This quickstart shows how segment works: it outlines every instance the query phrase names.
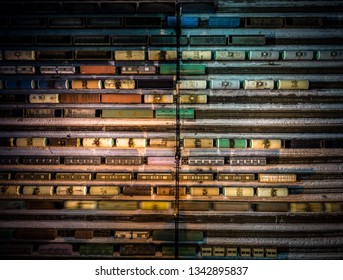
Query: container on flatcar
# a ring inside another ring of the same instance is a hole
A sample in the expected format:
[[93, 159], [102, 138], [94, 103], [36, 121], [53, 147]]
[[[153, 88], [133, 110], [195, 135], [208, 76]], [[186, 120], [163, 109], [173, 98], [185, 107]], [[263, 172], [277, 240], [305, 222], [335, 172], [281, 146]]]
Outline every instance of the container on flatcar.
[[29, 97], [29, 102], [32, 103], [55, 103], [53, 104], [59, 103], [59, 95], [57, 94], [30, 94]]
[[288, 51], [283, 51], [281, 56], [283, 60], [312, 60], [314, 57], [314, 51], [290, 51], [286, 50]]
[[225, 163], [225, 158], [223, 157], [205, 156], [207, 157], [201, 156], [203, 157], [196, 157], [192, 156], [188, 158], [188, 165], [193, 166], [223, 166]]
[[[199, 17], [193, 16], [181, 16], [180, 21], [180, 27], [185, 28], [195, 28], [199, 26]], [[173, 27], [173, 28], [177, 27], [177, 17], [175, 16], [168, 16], [167, 19], [167, 27]]]
[[133, 80], [105, 80], [104, 83], [104, 88], [107, 89], [135, 89], [135, 81]]
[[205, 80], [180, 80], [179, 85], [179, 89], [206, 89], [207, 87], [207, 81]]
[[119, 195], [120, 193], [120, 188], [117, 186], [91, 186], [89, 190], [89, 194], [92, 195]]
[[115, 56], [115, 60], [145, 60], [145, 51], [141, 50], [116, 50], [115, 53], [114, 58]]
[[80, 74], [87, 75], [93, 75], [98, 74], [96, 75], [107, 74], [112, 74], [112, 75], [116, 73], [116, 67], [112, 65], [81, 65], [80, 68]]
[[102, 118], [149, 118], [153, 118], [154, 116], [154, 111], [149, 109], [142, 109], [138, 110], [130, 109], [103, 109], [102, 112]]
[[229, 162], [230, 165], [233, 166], [263, 166], [267, 164], [267, 161], [265, 157], [230, 157]]
[[180, 100], [179, 98], [181, 104], [206, 104], [207, 102], [207, 95], [195, 94], [183, 94], [179, 96]]
[[[64, 109], [63, 112], [63, 116], [66, 118], [92, 118], [96, 117], [96, 110], [94, 109]], [[90, 96], [92, 96], [91, 94]]]
[[56, 195], [86, 195], [87, 193], [87, 187], [85, 186], [57, 186], [56, 189]]
[[[176, 189], [175, 187], [159, 186], [158, 185], [156, 192], [157, 195], [164, 196], [175, 196], [176, 194]], [[179, 190], [179, 196], [185, 196], [186, 194], [186, 187], [179, 187], [178, 192]]]
[[76, 73], [75, 66], [40, 66], [40, 73], [43, 74], [54, 74], [52, 75], [59, 74], [74, 74]]
[[15, 51], [9, 50], [5, 50], [4, 53], [4, 59], [7, 60], [35, 60], [35, 51], [27, 51], [13, 50]]
[[163, 156], [165, 157], [147, 157], [147, 164], [150, 165], [157, 165], [161, 166], [168, 165], [175, 165], [175, 157], [169, 157]]
[[255, 181], [255, 174], [237, 174], [223, 173], [219, 173], [218, 176], [218, 180], [221, 181], [229, 181], [240, 182]]
[[217, 17], [211, 17], [211, 16], [208, 18], [207, 25], [210, 28], [229, 28], [240, 27], [240, 18], [238, 17], [221, 17], [215, 16]]
[[276, 83], [277, 89], [281, 89], [292, 90], [296, 89], [297, 90], [302, 90], [309, 89], [309, 81], [307, 80], [277, 80]]
[[176, 60], [177, 58], [177, 52], [174, 50], [149, 50], [148, 53], [148, 60]]
[[317, 51], [316, 52], [316, 59], [319, 60], [343, 60], [343, 51], [339, 50], [319, 50]]
[[253, 149], [281, 149], [282, 147], [282, 141], [277, 139], [251, 139], [250, 142], [250, 147]]
[[218, 196], [220, 193], [219, 187], [191, 187], [190, 190], [190, 194], [193, 196]]
[[22, 191], [23, 194], [26, 195], [53, 195], [54, 193], [54, 187], [52, 186], [23, 186]]
[[182, 60], [211, 60], [212, 55], [211, 51], [200, 51], [196, 50], [198, 51], [182, 51]]
[[272, 188], [260, 187], [258, 188], [256, 193], [258, 197], [269, 197], [284, 196], [288, 196], [288, 188]]
[[102, 94], [101, 97], [101, 103], [123, 104], [138, 104], [142, 103], [142, 96], [137, 94]]
[[287, 183], [296, 182], [297, 178], [296, 174], [258, 174], [258, 181], [264, 183]]
[[146, 180], [151, 181], [149, 180], [154, 181], [172, 181], [173, 179], [173, 175], [170, 173], [138, 173], [137, 176], [137, 180], [148, 181]]
[[[182, 75], [202, 75], [206, 74], [206, 67], [205, 65], [195, 64], [181, 64], [178, 69], [181, 76]], [[177, 71], [177, 68], [175, 64], [160, 64], [159, 69], [159, 74], [164, 75], [175, 75]]]
[[249, 51], [248, 54], [248, 59], [251, 60], [278, 60], [279, 58], [279, 51]]
[[241, 51], [235, 50], [237, 51], [214, 51], [214, 56], [213, 54], [214, 60], [245, 60], [246, 55], [245, 51]]
[[156, 70], [157, 71], [155, 66], [122, 66], [121, 69], [121, 74], [156, 74]]
[[24, 79], [20, 80], [5, 80], [4, 86], [5, 84], [5, 88], [10, 89], [23, 89], [30, 90], [35, 88], [36, 84], [34, 80], [29, 80]]
[[102, 84], [101, 80], [73, 80], [72, 79], [71, 84], [72, 89], [100, 89], [102, 88]]
[[112, 138], [83, 138], [82, 145], [83, 143], [83, 147], [113, 147], [114, 145], [114, 139]]
[[70, 147], [80, 147], [81, 145], [81, 139], [79, 138], [49, 138], [49, 146], [53, 146]]
[[139, 208], [142, 210], [150, 210], [161, 211], [170, 210], [172, 205], [172, 203], [167, 201], [140, 201], [139, 204]]
[[183, 173], [179, 174], [179, 180], [182, 181], [213, 181], [214, 179], [214, 174], [206, 173]]
[[238, 80], [210, 80], [210, 88], [213, 89], [239, 89], [240, 87], [240, 81]]
[[105, 164], [108, 165], [141, 165], [145, 162], [144, 161], [142, 157], [133, 156], [135, 157], [129, 157], [117, 156], [119, 157], [113, 156], [109, 156], [105, 157]]
[[174, 148], [176, 145], [176, 140], [170, 139], [154, 138], [156, 139], [153, 138], [149, 139], [149, 145], [150, 147], [163, 148], [165, 147], [170, 148]]
[[226, 196], [243, 197], [250, 197], [254, 196], [254, 188], [252, 187], [223, 187], [222, 190], [223, 195]]
[[183, 141], [183, 147], [186, 148], [213, 148], [213, 139], [199, 138], [185, 138]]
[[79, 201], [71, 200], [69, 201], [65, 201], [64, 203], [64, 207], [65, 209], [74, 210], [79, 210], [77, 209], [84, 210], [93, 210], [97, 208], [97, 201]]
[[147, 139], [143, 138], [117, 138], [115, 144], [116, 142], [116, 147], [121, 148], [142, 148], [147, 146]]
[[144, 103], [148, 103], [165, 104], [173, 104], [174, 100], [174, 96], [171, 94], [147, 94], [145, 95], [144, 96]]
[[274, 81], [272, 80], [244, 80], [243, 84], [243, 88], [246, 89], [252, 90], [269, 89], [274, 89]]
[[19, 195], [20, 193], [20, 186], [8, 185], [4, 186], [6, 185], [1, 185], [0, 188], [0, 195]]
[[69, 81], [67, 80], [39, 80], [37, 83], [37, 87], [40, 89], [69, 89]]
[[46, 147], [48, 142], [47, 139], [48, 138], [37, 138], [33, 137], [35, 138], [16, 138], [16, 146], [19, 147], [25, 147], [29, 146], [38, 147]]

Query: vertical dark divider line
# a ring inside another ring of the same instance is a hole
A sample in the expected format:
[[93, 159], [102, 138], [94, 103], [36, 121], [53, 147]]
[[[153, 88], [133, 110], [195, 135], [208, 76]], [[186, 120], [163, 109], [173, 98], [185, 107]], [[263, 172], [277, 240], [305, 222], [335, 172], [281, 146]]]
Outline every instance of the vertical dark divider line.
[[174, 208], [175, 230], [175, 259], [178, 259], [179, 255], [179, 176], [181, 156], [180, 143], [180, 95], [179, 91], [180, 69], [180, 62], [181, 58], [180, 47], [181, 25], [181, 8], [180, 4], [178, 0], [176, 0], [175, 5], [176, 27], [176, 50], [177, 54], [176, 69], [176, 78], [175, 82], [176, 88], [176, 93], [174, 101], [175, 105], [176, 115], [175, 113], [176, 123], [175, 132], [176, 140], [175, 161], [176, 165], [175, 176], [175, 197]]

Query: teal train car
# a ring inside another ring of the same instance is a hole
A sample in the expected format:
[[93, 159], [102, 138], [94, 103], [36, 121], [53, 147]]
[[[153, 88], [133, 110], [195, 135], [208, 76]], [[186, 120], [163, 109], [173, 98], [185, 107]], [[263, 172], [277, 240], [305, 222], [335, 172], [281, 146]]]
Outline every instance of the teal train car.
[[[206, 74], [206, 67], [205, 65], [193, 64], [182, 64], [184, 65], [180, 65], [180, 69], [179, 70], [181, 75], [202, 75]], [[177, 68], [175, 64], [161, 64], [160, 67], [160, 74], [163, 75], [172, 75], [176, 74], [176, 70]]]

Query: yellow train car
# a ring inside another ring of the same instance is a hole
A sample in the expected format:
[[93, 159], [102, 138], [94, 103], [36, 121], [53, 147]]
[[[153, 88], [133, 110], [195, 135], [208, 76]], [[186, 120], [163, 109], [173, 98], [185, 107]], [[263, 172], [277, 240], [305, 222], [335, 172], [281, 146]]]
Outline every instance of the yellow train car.
[[245, 80], [243, 83], [243, 88], [247, 90], [253, 90], [270, 89], [274, 89], [274, 81], [272, 80]]
[[98, 209], [101, 210], [112, 210], [116, 211], [127, 210], [131, 211], [132, 210], [137, 210], [139, 205], [138, 206], [138, 201], [99, 201], [98, 204]]
[[190, 190], [190, 194], [193, 196], [218, 196], [220, 193], [219, 187], [204, 187], [206, 188], [200, 187], [191, 187]]
[[115, 142], [113, 138], [83, 138], [82, 143], [84, 148], [85, 147], [97, 147], [104, 148], [113, 147]]
[[310, 84], [308, 80], [277, 80], [276, 85], [277, 85], [277, 89], [294, 90], [305, 90], [309, 89], [309, 86]]
[[107, 89], [135, 89], [135, 81], [133, 80], [105, 80], [104, 83], [104, 88]]
[[120, 193], [120, 188], [117, 186], [91, 186], [89, 190], [89, 194], [92, 195], [96, 195], [94, 196], [101, 195], [119, 195]]
[[182, 56], [182, 60], [211, 60], [212, 56], [212, 55], [211, 51], [182, 51], [181, 56]]
[[119, 51], [115, 51], [114, 58], [115, 56], [115, 60], [145, 60], [145, 51], [143, 50], [117, 50]]
[[266, 187], [260, 188], [261, 187], [257, 188], [257, 192], [256, 193], [258, 197], [274, 197], [278, 196], [279, 197], [283, 197], [288, 196], [288, 188], [264, 188]]
[[167, 201], [143, 201], [139, 202], [139, 208], [142, 210], [154, 210], [163, 211], [170, 210], [172, 206], [172, 203]]
[[73, 210], [93, 210], [97, 209], [97, 201], [77, 201], [73, 200], [71, 201], [65, 201], [64, 204], [64, 209]]
[[213, 140], [214, 139], [198, 138], [185, 138], [183, 141], [183, 147], [186, 148], [212, 148], [214, 147]]
[[4, 50], [4, 56], [5, 60], [35, 60], [36, 58], [35, 51], [31, 50], [24, 51], [22, 50], [13, 50], [15, 51], [10, 50], [6, 50], [5, 52]]
[[251, 139], [250, 142], [250, 148], [255, 149], [281, 149], [282, 147], [282, 141], [277, 139]]
[[52, 103], [54, 104], [59, 103], [59, 95], [57, 94], [30, 94], [29, 97], [29, 103], [39, 104], [40, 103]]
[[179, 89], [206, 89], [207, 87], [207, 81], [205, 80], [181, 80], [179, 83]]
[[144, 103], [148, 103], [165, 104], [173, 104], [174, 100], [174, 96], [170, 94], [147, 94], [145, 95], [144, 96]]
[[289, 183], [296, 182], [297, 178], [296, 179], [296, 174], [258, 174], [258, 181], [264, 183]]
[[22, 190], [22, 193], [25, 195], [46, 195], [50, 196], [54, 194], [54, 187], [52, 186], [24, 186]]
[[87, 195], [87, 187], [85, 186], [57, 186], [56, 189], [56, 195]]
[[149, 145], [150, 147], [159, 148], [172, 148], [176, 147], [176, 140], [168, 139], [157, 138], [155, 139], [151, 138], [153, 139], [149, 139]]
[[102, 84], [101, 80], [73, 80], [72, 79], [71, 84], [72, 89], [100, 89], [102, 88]]
[[165, 181], [169, 181], [173, 180], [173, 175], [170, 173], [138, 173], [137, 176], [137, 180], [146, 180], [161, 181], [159, 180]]
[[250, 197], [254, 196], [254, 188], [252, 187], [223, 187], [222, 190], [224, 196], [242, 197]]
[[207, 95], [192, 94], [188, 95], [189, 94], [182, 94], [184, 95], [180, 95], [180, 103], [183, 104], [206, 104], [207, 102]]
[[148, 52], [148, 60], [176, 60], [177, 58], [177, 52], [174, 50], [151, 50], [149, 51]]
[[6, 186], [2, 185], [0, 187], [0, 195], [19, 195], [20, 193], [20, 186], [16, 186], [10, 185]]
[[119, 148], [143, 148], [147, 146], [147, 139], [143, 138], [117, 138], [116, 141], [116, 147]]
[[296, 202], [298, 203], [290, 203], [290, 211], [295, 213], [302, 212], [316, 212], [314, 213], [323, 212], [324, 210], [324, 204], [319, 202], [305, 203], [300, 203]]
[[26, 147], [30, 146], [35, 147], [46, 147], [48, 142], [47, 139], [48, 138], [38, 138], [35, 137], [31, 138], [16, 138], [15, 142], [17, 147]]

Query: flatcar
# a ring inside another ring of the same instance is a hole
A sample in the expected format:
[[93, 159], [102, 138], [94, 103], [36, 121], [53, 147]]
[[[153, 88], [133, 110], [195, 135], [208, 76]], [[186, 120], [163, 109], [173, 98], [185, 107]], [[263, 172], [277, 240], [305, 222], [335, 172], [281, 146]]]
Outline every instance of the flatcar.
[[51, 173], [41, 172], [19, 172], [14, 175], [15, 180], [51, 180], [52, 177]]
[[54, 75], [59, 74], [65, 75], [63, 74], [75, 74], [76, 72], [75, 66], [40, 66], [40, 68], [39, 69], [41, 74], [50, 74]]
[[[63, 116], [66, 118], [92, 118], [96, 117], [96, 110], [94, 109], [64, 109], [63, 112]], [[72, 102], [68, 97], [68, 101], [71, 103], [75, 103], [76, 102]], [[87, 96], [93, 96], [94, 94], [90, 95]], [[62, 96], [64, 96], [63, 94]]]
[[100, 89], [102, 88], [102, 84], [101, 80], [72, 80], [71, 83], [71, 88], [74, 89]]
[[207, 27], [210, 28], [231, 28], [240, 27], [241, 21], [239, 17], [209, 17], [207, 21]]
[[255, 174], [239, 174], [223, 173], [219, 173], [218, 176], [218, 180], [221, 181], [229, 181], [240, 182], [255, 181]]
[[99, 147], [103, 148], [108, 147], [113, 147], [114, 145], [114, 139], [112, 138], [83, 138], [82, 143], [83, 147]]
[[80, 74], [86, 75], [90, 75], [99, 74], [97, 75], [106, 74], [116, 74], [116, 67], [112, 65], [81, 65], [80, 68]]
[[122, 157], [109, 156], [105, 157], [105, 164], [108, 165], [142, 165], [144, 162], [143, 158], [134, 156], [135, 157]]
[[67, 165], [100, 165], [102, 160], [100, 156], [90, 156], [86, 157], [84, 156], [80, 157], [76, 156], [68, 156], [64, 157], [64, 164]]
[[175, 157], [147, 157], [147, 159], [146, 161], [148, 165], [175, 165]]
[[85, 186], [57, 186], [56, 189], [56, 195], [86, 195], [87, 193], [87, 187]]
[[119, 251], [121, 256], [155, 256], [155, 245], [149, 244], [129, 244], [125, 245], [120, 245], [120, 251]]
[[58, 180], [63, 180], [80, 181], [88, 181], [92, 180], [92, 174], [90, 173], [63, 173], [59, 172], [55, 174], [55, 179]]
[[77, 209], [84, 210], [93, 210], [97, 208], [97, 201], [86, 201], [79, 200], [81, 201], [72, 200], [68, 201], [68, 200], [64, 202], [64, 207], [65, 209], [74, 210], [79, 210]]
[[312, 60], [314, 57], [314, 51], [283, 51], [281, 55], [283, 60]]
[[[185, 28], [195, 28], [199, 26], [199, 17], [191, 16], [181, 16], [180, 21], [180, 27]], [[173, 28], [177, 27], [177, 17], [175, 16], [168, 16], [167, 19], [166, 24], [167, 22], [167, 27], [173, 27]]]
[[117, 138], [115, 143], [116, 147], [121, 148], [142, 148], [147, 146], [147, 139], [143, 138]]
[[48, 138], [38, 138], [35, 137], [31, 138], [16, 138], [15, 143], [17, 147], [25, 147], [29, 146], [38, 147], [46, 147], [48, 142], [47, 139]]
[[243, 88], [246, 89], [252, 90], [269, 89], [274, 89], [274, 81], [272, 80], [245, 80], [243, 83]]
[[120, 50], [116, 51], [115, 52], [115, 60], [145, 60], [145, 51], [141, 50], [121, 50], [123, 51]]
[[288, 196], [288, 188], [272, 188], [260, 187], [258, 188], [256, 193], [258, 197], [269, 197], [284, 196]]
[[101, 210], [137, 210], [138, 208], [138, 201], [99, 201], [98, 204], [98, 209]]
[[69, 81], [67, 80], [39, 80], [37, 83], [37, 88], [40, 89], [69, 89]]
[[176, 60], [177, 58], [177, 52], [174, 50], [149, 50], [148, 53], [148, 60], [157, 60], [155, 61], [162, 60]]
[[210, 80], [210, 88], [213, 89], [240, 89], [240, 81], [238, 80]]
[[266, 43], [266, 39], [265, 35], [230, 35], [229, 38], [229, 45], [265, 45]]
[[317, 60], [343, 60], [343, 51], [337, 50], [320, 50], [316, 51], [316, 56], [315, 56]]
[[63, 244], [40, 244], [37, 251], [38, 255], [44, 255], [57, 256], [61, 256], [72, 255], [73, 253], [73, 247], [71, 244], [67, 244], [63, 243]]
[[[174, 187], [158, 186], [156, 189], [156, 194], [162, 196], [175, 196], [176, 194], [176, 188]], [[179, 187], [179, 196], [185, 196], [186, 194], [186, 187]]]
[[253, 149], [281, 149], [282, 147], [282, 141], [277, 139], [251, 139], [250, 142], [250, 147]]
[[181, 56], [183, 61], [184, 60], [211, 60], [212, 54], [212, 52], [210, 51], [182, 51]]
[[249, 197], [254, 196], [254, 188], [250, 187], [223, 187], [222, 190], [222, 192], [224, 196], [245, 197]]
[[206, 188], [200, 187], [191, 187], [190, 190], [190, 194], [193, 196], [218, 196], [220, 193], [219, 187], [204, 187]]
[[142, 96], [137, 94], [102, 94], [101, 97], [101, 103], [123, 104], [138, 104], [142, 103]]
[[154, 110], [146, 109], [135, 110], [133, 109], [103, 109], [102, 112], [102, 118], [149, 118], [153, 118], [154, 116]]
[[105, 80], [104, 83], [104, 88], [107, 89], [135, 89], [135, 81], [133, 80]]
[[214, 147], [212, 139], [202, 138], [184, 138], [183, 141], [183, 147], [186, 148], [212, 148]]
[[174, 100], [174, 96], [171, 94], [147, 94], [145, 95], [144, 96], [144, 103], [148, 103], [165, 104], [173, 104]]
[[216, 147], [219, 148], [247, 148], [248, 146], [248, 141], [245, 139], [216, 139]]
[[183, 94], [179, 96], [180, 103], [183, 104], [206, 104], [207, 102], [207, 95], [195, 94]]
[[0, 188], [0, 195], [19, 195], [20, 193], [20, 186], [6, 185], [7, 186], [1, 185]]
[[29, 51], [31, 50], [25, 51], [21, 51], [13, 50], [15, 51], [9, 50], [5, 50], [4, 53], [4, 59], [7, 60], [36, 60], [35, 51]]
[[10, 89], [17, 89], [30, 90], [35, 88], [36, 86], [36, 84], [34, 80], [31, 80], [24, 79], [20, 80], [5, 80], [5, 84], [4, 82], [5, 88]]
[[89, 189], [89, 194], [92, 195], [119, 195], [120, 191], [120, 188], [116, 186], [91, 186]]
[[181, 173], [183, 174], [179, 174], [179, 180], [182, 181], [210, 181], [214, 180], [214, 174], [207, 173], [201, 174], [203, 173]]
[[122, 190], [123, 195], [134, 196], [152, 196], [153, 194], [153, 187], [149, 186], [124, 186]]
[[140, 201], [139, 204], [139, 209], [144, 210], [154, 210], [163, 211], [170, 210], [172, 205], [172, 203], [167, 201]]
[[267, 161], [265, 157], [230, 157], [229, 162], [230, 165], [235, 166], [263, 166], [267, 164]]
[[245, 27], [250, 28], [280, 28], [284, 26], [284, 18], [276, 17], [246, 17], [245, 20]]
[[96, 180], [101, 180], [110, 181], [128, 181], [132, 180], [132, 174], [130, 173], [97, 173], [96, 176]]
[[80, 147], [81, 145], [81, 138], [49, 138], [49, 146], [53, 146], [68, 147]]
[[113, 245], [109, 244], [81, 244], [79, 248], [79, 254], [82, 255], [96, 256], [97, 255], [113, 255], [113, 250], [114, 252]]
[[138, 173], [137, 176], [137, 180], [147, 181], [146, 180], [158, 181], [162, 180], [163, 181], [172, 181], [173, 179], [173, 175], [170, 173]]
[[214, 56], [213, 54], [214, 60], [222, 61], [220, 60], [245, 60], [246, 55], [245, 51], [241, 51], [235, 50], [237, 51], [214, 51]]
[[54, 187], [52, 186], [23, 186], [22, 191], [23, 194], [26, 195], [53, 195], [54, 193]]
[[207, 157], [195, 157], [191, 156], [193, 157], [189, 157], [187, 163], [192, 166], [223, 166], [225, 163], [225, 158], [223, 157], [205, 156]]
[[[178, 69], [181, 76], [182, 75], [202, 75], [206, 74], [206, 67], [205, 65], [193, 64], [181, 64]], [[177, 68], [175, 64], [160, 64], [159, 69], [159, 74], [164, 75], [174, 75], [176, 74]]]
[[258, 181], [264, 183], [287, 183], [296, 182], [297, 178], [296, 174], [258, 174]]
[[277, 80], [276, 83], [277, 89], [280, 89], [295, 90], [293, 89], [300, 90], [298, 89], [302, 90], [309, 89], [309, 81], [307, 80]]
[[121, 70], [121, 74], [140, 74], [156, 74], [157, 70], [155, 66], [123, 66], [119, 69]]
[[59, 95], [57, 94], [30, 94], [29, 97], [29, 102], [32, 103], [52, 103], [54, 104], [59, 103]]
[[249, 51], [248, 54], [248, 59], [251, 60], [278, 60], [279, 58], [279, 51]]
[[176, 145], [176, 140], [171, 139], [155, 138], [150, 138], [149, 141], [149, 146], [151, 147], [162, 148], [167, 147], [174, 148]]

